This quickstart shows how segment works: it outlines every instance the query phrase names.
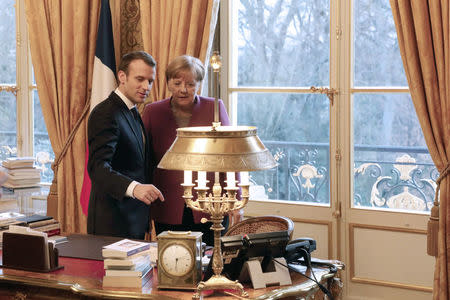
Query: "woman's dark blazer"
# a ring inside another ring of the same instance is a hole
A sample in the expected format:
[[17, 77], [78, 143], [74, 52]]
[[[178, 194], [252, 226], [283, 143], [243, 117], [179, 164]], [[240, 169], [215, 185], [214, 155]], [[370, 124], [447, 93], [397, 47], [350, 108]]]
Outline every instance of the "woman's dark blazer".
[[[151, 216], [157, 223], [172, 224], [181, 224], [182, 220], [184, 207], [183, 190], [180, 184], [184, 181], [183, 171], [179, 171], [165, 170], [156, 168], [158, 163], [176, 138], [176, 130], [178, 127], [171, 109], [170, 98], [162, 100], [146, 105], [143, 115], [143, 120], [148, 136], [147, 140], [151, 143], [150, 149], [153, 165], [153, 170], [152, 174], [153, 184], [161, 191], [165, 198], [165, 202], [156, 201], [151, 204]], [[211, 126], [214, 119], [214, 99], [205, 97], [197, 96], [197, 100], [194, 105], [190, 122], [188, 126]], [[219, 99], [219, 117], [222, 125], [231, 125], [223, 102]], [[200, 218], [210, 216], [197, 211], [193, 211], [194, 219], [195, 223], [200, 223]], [[212, 172], [208, 177], [210, 187], [215, 179]]]

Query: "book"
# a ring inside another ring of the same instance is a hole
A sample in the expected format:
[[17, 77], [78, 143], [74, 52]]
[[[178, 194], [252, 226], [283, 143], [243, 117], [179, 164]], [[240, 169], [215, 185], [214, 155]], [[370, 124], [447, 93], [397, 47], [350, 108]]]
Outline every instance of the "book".
[[47, 236], [50, 237], [56, 235], [60, 235], [61, 233], [61, 232], [60, 228], [51, 230], [43, 231], [41, 232], [47, 233]]
[[105, 258], [104, 261], [104, 268], [107, 269], [134, 269], [141, 264], [150, 263], [150, 250], [144, 250], [146, 251], [139, 252], [126, 258], [119, 259], [115, 258]]
[[115, 287], [134, 288], [142, 288], [142, 277], [138, 276], [104, 276], [103, 279], [103, 287]]
[[21, 218], [24, 217], [25, 217], [25, 215], [20, 213], [14, 212], [3, 212], [5, 213], [0, 213], [0, 226], [9, 225], [18, 221], [22, 221]]
[[21, 188], [31, 187], [39, 185], [41, 178], [41, 169], [34, 167], [34, 158], [14, 158], [7, 160], [3, 161], [2, 165], [4, 166], [8, 174], [7, 180], [3, 184], [4, 187], [12, 189]]
[[127, 239], [123, 239], [119, 241], [105, 246], [104, 246], [102, 250], [102, 256], [105, 258], [110, 258], [114, 257], [119, 258], [125, 258], [136, 253], [144, 251], [150, 249], [150, 243], [137, 241]]
[[38, 227], [46, 225], [54, 224], [59, 222], [52, 218], [50, 219], [39, 221], [33, 222], [28, 224], [29, 227], [32, 228]]
[[6, 224], [4, 223], [0, 224], [0, 230], [8, 230], [10, 225], [15, 225], [26, 226], [25, 222], [19, 221], [14, 220]]
[[7, 158], [2, 162], [2, 166], [3, 166], [9, 169], [22, 168], [31, 168], [34, 166], [35, 158], [33, 157], [9, 157], [11, 158]]
[[31, 180], [29, 180], [18, 182], [13, 182], [9, 180], [3, 184], [3, 187], [10, 189], [18, 189], [35, 187], [39, 186], [41, 180], [35, 179]]
[[28, 226], [34, 230], [44, 232], [57, 229], [60, 229], [60, 223], [58, 222], [55, 223], [46, 225], [35, 227]]
[[27, 178], [40, 177], [41, 169], [33, 167], [34, 168], [29, 168], [11, 169], [12, 170], [7, 169], [8, 175], [11, 177], [19, 179], [22, 178]]
[[63, 243], [63, 242], [67, 242], [68, 240], [67, 236], [62, 236], [58, 234], [57, 234], [50, 236], [48, 234], [48, 241], [52, 241], [56, 244]]
[[23, 221], [28, 224], [29, 224], [40, 221], [49, 220], [53, 219], [53, 217], [49, 216], [42, 215], [38, 214], [32, 214], [34, 215], [18, 217], [17, 220], [22, 221]]
[[141, 277], [146, 275], [152, 268], [152, 267], [149, 262], [148, 264], [142, 264], [138, 269], [132, 270], [111, 269], [106, 269], [105, 272], [105, 276], [125, 276]]

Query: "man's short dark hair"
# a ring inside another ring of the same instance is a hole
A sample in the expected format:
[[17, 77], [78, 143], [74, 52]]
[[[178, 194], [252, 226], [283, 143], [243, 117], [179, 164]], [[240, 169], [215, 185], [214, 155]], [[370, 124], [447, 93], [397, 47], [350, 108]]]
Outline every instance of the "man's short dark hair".
[[118, 68], [118, 71], [123, 71], [127, 75], [128, 75], [128, 71], [129, 65], [132, 61], [137, 60], [141, 60], [149, 66], [155, 68], [156, 66], [156, 62], [154, 58], [148, 53], [144, 51], [136, 51], [125, 54], [122, 58]]

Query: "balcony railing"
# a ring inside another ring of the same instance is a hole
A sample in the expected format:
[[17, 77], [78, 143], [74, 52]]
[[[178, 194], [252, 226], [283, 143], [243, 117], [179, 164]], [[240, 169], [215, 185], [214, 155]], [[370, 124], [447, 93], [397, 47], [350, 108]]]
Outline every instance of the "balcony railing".
[[[435, 182], [439, 174], [429, 156], [428, 151], [425, 147], [402, 147], [355, 145], [354, 150], [354, 192], [354, 199], [353, 206], [358, 207], [365, 207], [425, 211], [430, 209], [434, 198]], [[252, 198], [294, 201], [316, 204], [329, 205], [330, 200], [329, 165], [329, 143], [312, 143], [264, 141], [265, 145], [272, 153], [279, 164], [277, 168], [261, 172], [252, 172], [252, 180], [254, 184]]]
[[[353, 206], [421, 211], [428, 211], [431, 207], [434, 198], [436, 183], [439, 173], [429, 157], [428, 150], [424, 147], [402, 147], [355, 145], [354, 150]], [[292, 142], [263, 141], [280, 165], [276, 168], [261, 172], [252, 172], [251, 177], [253, 184], [251, 198], [265, 199], [283, 200], [325, 205], [330, 204], [329, 143], [314, 143]], [[53, 153], [47, 150], [51, 148], [46, 133], [35, 133], [36, 145], [39, 149], [36, 156], [38, 165], [43, 169], [42, 176], [42, 181], [51, 182], [53, 175], [51, 167], [54, 158]], [[16, 156], [10, 151], [15, 152], [15, 132], [0, 131], [0, 161], [10, 156]]]

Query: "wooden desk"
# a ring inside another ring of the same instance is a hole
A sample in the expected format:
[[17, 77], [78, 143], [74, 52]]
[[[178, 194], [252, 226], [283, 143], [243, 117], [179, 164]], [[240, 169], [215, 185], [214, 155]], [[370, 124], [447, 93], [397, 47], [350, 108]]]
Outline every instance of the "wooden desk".
[[[142, 289], [108, 288], [102, 288], [102, 278], [104, 274], [103, 261], [60, 257], [60, 265], [64, 265], [64, 269], [48, 273], [30, 272], [5, 268], [0, 268], [0, 299], [93, 299], [97, 298], [110, 299], [191, 299], [193, 292], [189, 291], [157, 290], [157, 271], [155, 267], [144, 279], [146, 282]], [[293, 285], [289, 286], [277, 286], [254, 290], [248, 284], [244, 286], [249, 295], [249, 299], [276, 299], [293, 296], [300, 296], [311, 300], [314, 294], [316, 299], [323, 299], [323, 294], [315, 283], [305, 279], [300, 274], [291, 273]], [[328, 269], [314, 269], [316, 277], [336, 295], [340, 293], [340, 279], [334, 274], [330, 273]], [[225, 299], [232, 298], [231, 291], [227, 294], [217, 293], [210, 295], [204, 294], [204, 299]], [[311, 275], [308, 270], [306, 274]]]

